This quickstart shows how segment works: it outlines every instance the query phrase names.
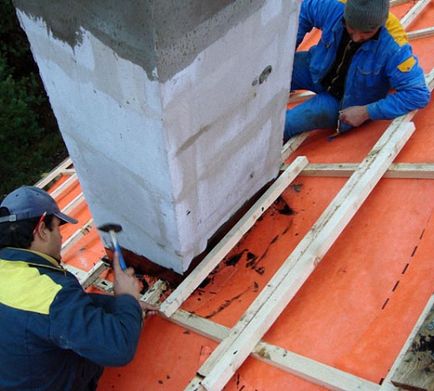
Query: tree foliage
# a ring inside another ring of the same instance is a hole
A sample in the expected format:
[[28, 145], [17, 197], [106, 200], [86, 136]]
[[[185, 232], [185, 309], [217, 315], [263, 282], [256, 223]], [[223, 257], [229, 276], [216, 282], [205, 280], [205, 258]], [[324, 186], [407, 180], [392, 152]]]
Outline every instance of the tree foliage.
[[11, 0], [0, 0], [0, 65], [0, 198], [18, 186], [34, 184], [44, 173], [49, 171], [67, 156], [66, 149], [61, 138], [55, 118], [53, 114], [40, 78], [37, 67], [32, 57], [27, 39], [20, 27]]

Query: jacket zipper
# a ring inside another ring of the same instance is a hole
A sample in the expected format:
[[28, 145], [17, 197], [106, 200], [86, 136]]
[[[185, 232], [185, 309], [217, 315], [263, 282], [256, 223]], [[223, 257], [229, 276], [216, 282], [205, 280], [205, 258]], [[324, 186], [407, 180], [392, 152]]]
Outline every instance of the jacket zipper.
[[[351, 39], [347, 44], [344, 50], [344, 52], [341, 61], [338, 66], [336, 70], [336, 74], [334, 78], [332, 79], [328, 88], [327, 87], [327, 92], [330, 92], [332, 84], [334, 83], [339, 76], [339, 72], [343, 64], [351, 45], [352, 45], [353, 41]], [[345, 88], [345, 84], [344, 82], [344, 86]]]

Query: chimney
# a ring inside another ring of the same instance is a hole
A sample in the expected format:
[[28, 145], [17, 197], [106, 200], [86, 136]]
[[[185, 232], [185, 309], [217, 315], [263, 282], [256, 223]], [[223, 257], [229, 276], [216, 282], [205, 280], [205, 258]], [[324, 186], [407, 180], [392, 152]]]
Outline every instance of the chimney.
[[286, 104], [289, 90], [298, 20], [299, 0], [196, 0], [76, 1], [14, 0], [19, 20], [28, 37], [54, 112], [96, 224], [119, 223], [124, 227], [119, 239], [121, 246], [162, 266], [182, 274], [195, 256], [204, 251], [208, 240], [248, 199], [278, 174]]

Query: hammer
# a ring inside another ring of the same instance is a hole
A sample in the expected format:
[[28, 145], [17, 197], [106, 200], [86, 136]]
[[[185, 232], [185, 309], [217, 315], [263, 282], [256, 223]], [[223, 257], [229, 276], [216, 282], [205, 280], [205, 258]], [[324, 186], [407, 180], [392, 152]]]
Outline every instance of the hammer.
[[118, 224], [105, 224], [98, 227], [99, 230], [110, 234], [111, 239], [114, 251], [114, 252], [118, 254], [120, 267], [124, 272], [127, 268], [127, 267], [122, 254], [121, 249], [118, 242], [116, 234], [117, 233], [122, 231], [122, 226]]

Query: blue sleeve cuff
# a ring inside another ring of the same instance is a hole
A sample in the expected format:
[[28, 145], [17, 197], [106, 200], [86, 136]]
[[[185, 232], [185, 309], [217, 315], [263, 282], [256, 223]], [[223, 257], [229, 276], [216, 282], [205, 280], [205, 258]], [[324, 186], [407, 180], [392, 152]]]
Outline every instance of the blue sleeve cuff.
[[377, 120], [382, 119], [381, 114], [381, 112], [378, 106], [380, 105], [376, 102], [372, 103], [367, 105], [367, 109], [368, 115], [370, 120]]

